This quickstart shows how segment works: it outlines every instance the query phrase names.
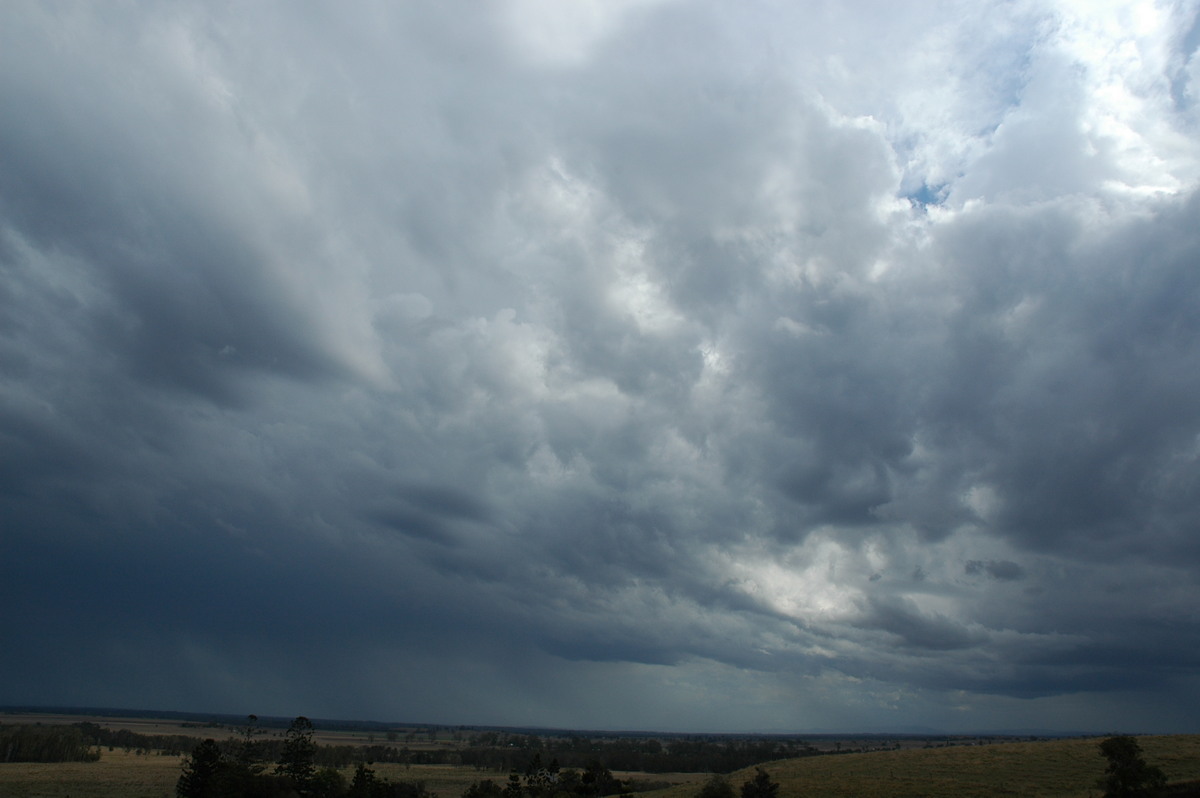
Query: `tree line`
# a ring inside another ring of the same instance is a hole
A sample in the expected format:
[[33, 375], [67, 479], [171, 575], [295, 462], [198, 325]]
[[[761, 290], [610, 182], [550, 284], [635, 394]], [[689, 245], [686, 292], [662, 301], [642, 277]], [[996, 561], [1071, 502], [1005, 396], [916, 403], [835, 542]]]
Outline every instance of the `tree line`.
[[593, 760], [583, 769], [561, 768], [556, 760], [544, 765], [539, 754], [535, 754], [524, 770], [524, 779], [516, 770], [509, 774], [507, 783], [503, 786], [489, 779], [473, 783], [464, 793], [463, 798], [598, 798], [602, 796], [617, 795], [628, 798], [631, 791], [630, 785], [614, 777], [608, 768]]
[[336, 768], [317, 765], [317, 755], [320, 748], [313, 740], [314, 729], [310, 720], [302, 716], [293, 721], [277, 748], [278, 754], [273, 763], [265, 754], [266, 746], [255, 736], [260, 733], [252, 714], [240, 735], [220, 743], [211, 737], [196, 744], [183, 763], [176, 787], [177, 798], [435, 798], [420, 782], [395, 782], [379, 778], [361, 761], [350, 784]]
[[[322, 748], [313, 741], [313, 724], [305, 717], [295, 718], [278, 749], [279, 753], [271, 769], [251, 715], [244, 730], [237, 736], [221, 742], [211, 738], [199, 742], [184, 761], [176, 789], [177, 798], [273, 798], [287, 796], [302, 798], [435, 798], [421, 782], [393, 781], [378, 777], [367, 761], [359, 761], [349, 784], [336, 767], [319, 765], [319, 754]], [[581, 770], [560, 768], [556, 760], [545, 766], [536, 753], [525, 768], [524, 778], [516, 771], [510, 773], [507, 784], [502, 786], [488, 779], [471, 784], [465, 798], [589, 798], [628, 793], [625, 783], [614, 777], [608, 768], [594, 761]]]
[[448, 748], [414, 749], [392, 745], [322, 746], [318, 756], [319, 764], [343, 768], [358, 761], [420, 765], [462, 765], [485, 771], [505, 773], [514, 770], [523, 771], [534, 756], [557, 761], [561, 768], [583, 770], [595, 761], [612, 770], [657, 773], [708, 771], [729, 772], [767, 761], [818, 755], [822, 752], [801, 740], [789, 738], [689, 738], [661, 740], [655, 738], [617, 737], [510, 735], [495, 732], [468, 736], [460, 745]]
[[25, 762], [44, 763], [78, 761], [97, 761], [100, 755], [93, 747], [94, 743], [78, 726], [0, 725], [0, 762]]
[[582, 769], [595, 760], [613, 771], [636, 771], [649, 773], [694, 772], [700, 771], [729, 772], [767, 761], [817, 755], [822, 753], [802, 740], [791, 738], [718, 738], [702, 737], [661, 740], [656, 738], [600, 738], [584, 736], [540, 737], [536, 735], [502, 735], [494, 734], [468, 737], [465, 748], [395, 753], [414, 764], [463, 764], [482, 770], [507, 771], [521, 767], [535, 755], [556, 760], [562, 768]]
[[[316, 766], [339, 769], [353, 766], [357, 762], [393, 763], [411, 765], [460, 765], [498, 773], [523, 772], [536, 755], [545, 761], [556, 761], [561, 769], [585, 770], [594, 762], [613, 771], [637, 771], [649, 773], [688, 772], [730, 772], [766, 761], [822, 754], [801, 739], [769, 736], [748, 738], [697, 736], [661, 739], [650, 737], [616, 737], [567, 734], [557, 736], [496, 732], [465, 735], [455, 732], [456, 744], [447, 748], [411, 749], [406, 745], [386, 744], [348, 745], [318, 745], [314, 754]], [[81, 722], [65, 726], [10, 726], [5, 734], [28, 737], [20, 746], [0, 747], [0, 761], [22, 761], [2, 759], [7, 750], [13, 756], [30, 756], [29, 751], [43, 751], [38, 755], [81, 759], [88, 746], [159, 752], [172, 755], [190, 754], [199, 741], [192, 735], [144, 735], [125, 729], [109, 729], [92, 722]], [[285, 741], [275, 737], [255, 740], [263, 760], [278, 760]], [[61, 735], [63, 744], [33, 744], [38, 735]], [[388, 739], [400, 737], [389, 730]], [[257, 736], [265, 733], [256, 725]]]

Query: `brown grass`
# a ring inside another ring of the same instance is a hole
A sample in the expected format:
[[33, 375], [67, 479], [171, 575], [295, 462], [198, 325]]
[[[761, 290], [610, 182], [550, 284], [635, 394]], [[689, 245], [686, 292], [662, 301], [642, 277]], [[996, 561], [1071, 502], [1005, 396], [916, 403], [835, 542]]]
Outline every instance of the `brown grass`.
[[99, 762], [41, 763], [0, 763], [0, 796], [31, 798], [160, 798], [175, 795], [175, 784], [181, 771], [182, 758], [177, 756], [139, 755], [118, 750], [103, 752]]
[[[814, 757], [768, 763], [764, 767], [781, 786], [780, 798], [803, 795], [842, 798], [990, 798], [1007, 795], [1034, 798], [1081, 798], [1100, 794], [1094, 785], [1103, 772], [1104, 762], [1097, 751], [1100, 738], [961, 746]], [[0, 763], [0, 798], [170, 798], [181, 771], [182, 757], [131, 753], [103, 750], [99, 762], [46, 764]], [[483, 772], [460, 766], [377, 763], [373, 767], [378, 777], [398, 781], [421, 781], [441, 798], [459, 798], [471, 783], [487, 778], [504, 785], [507, 773]], [[1200, 735], [1139, 737], [1147, 761], [1162, 768], [1171, 782], [1200, 780]], [[113, 728], [126, 728], [144, 734], [181, 734], [226, 739], [233, 729], [185, 728], [176, 722], [118, 718], [85, 718]], [[700, 774], [622, 774], [618, 777], [680, 782], [679, 786], [643, 795], [647, 798], [691, 798], [706, 777]], [[0, 716], [4, 723], [73, 723], [83, 719], [76, 716], [6, 716]], [[322, 743], [361, 744], [367, 742], [365, 734], [330, 732], [318, 735]], [[730, 775], [735, 790], [755, 773], [752, 767]], [[342, 771], [348, 783], [353, 775], [353, 767]]]
[[[780, 796], [821, 796], [825, 798], [993, 798], [997, 796], [1021, 796], [1025, 798], [1078, 798], [1100, 795], [1094, 784], [1103, 775], [1104, 763], [1098, 752], [1099, 738], [908, 750], [784, 760], [763, 766], [781, 786]], [[1171, 782], [1200, 779], [1200, 735], [1139, 737], [1147, 763], [1161, 767]], [[698, 790], [696, 784], [646, 794], [648, 798], [690, 798]], [[752, 767], [729, 776], [735, 790], [755, 774]]]
[[125, 729], [138, 734], [147, 735], [182, 735], [202, 738], [213, 737], [221, 739], [231, 734], [232, 730], [224, 728], [208, 728], [193, 724], [189, 726], [180, 721], [163, 719], [51, 714], [13, 714], [5, 713], [0, 715], [0, 723], [7, 725], [60, 725], [90, 722], [109, 729]]

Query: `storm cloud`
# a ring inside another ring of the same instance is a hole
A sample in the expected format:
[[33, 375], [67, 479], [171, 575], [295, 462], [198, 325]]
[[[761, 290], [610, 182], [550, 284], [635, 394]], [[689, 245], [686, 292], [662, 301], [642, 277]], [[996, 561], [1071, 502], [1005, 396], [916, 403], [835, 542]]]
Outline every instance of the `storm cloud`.
[[937, 729], [1198, 730], [1200, 513], [1200, 66], [1196, 2], [729, 4], [654, 0], [590, 4], [517, 0], [491, 4], [8, 4], [0, 13], [0, 527], [0, 703], [145, 707], [419, 721], [680, 730]]

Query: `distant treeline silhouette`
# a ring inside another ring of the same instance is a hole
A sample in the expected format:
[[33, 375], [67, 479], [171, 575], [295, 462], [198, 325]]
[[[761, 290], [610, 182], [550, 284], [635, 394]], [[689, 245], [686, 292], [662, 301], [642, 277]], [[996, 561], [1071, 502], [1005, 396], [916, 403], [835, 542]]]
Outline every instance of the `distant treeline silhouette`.
[[212, 737], [198, 742], [183, 763], [176, 789], [176, 798], [343, 798], [435, 798], [421, 782], [393, 781], [378, 778], [365, 763], [360, 763], [349, 785], [342, 774], [330, 767], [319, 767], [316, 761], [317, 746], [313, 739], [314, 729], [310, 720], [302, 716], [294, 720], [278, 748], [279, 754], [270, 769], [271, 758], [266, 753], [267, 747], [254, 738], [262, 732], [256, 725], [256, 716], [249, 716], [247, 724], [240, 736], [219, 743]]
[[457, 750], [412, 751], [413, 763], [469, 765], [481, 770], [508, 771], [515, 769], [524, 770], [535, 755], [545, 760], [555, 760], [563, 768], [585, 768], [596, 761], [613, 771], [636, 771], [654, 773], [709, 771], [728, 772], [771, 760], [818, 755], [822, 753], [804, 741], [792, 738], [714, 738], [709, 736], [660, 740], [655, 738], [615, 737], [512, 735], [489, 733], [467, 738], [465, 747]]
[[78, 726], [0, 725], [0, 762], [27, 762], [44, 763], [78, 761], [96, 761], [100, 754], [94, 750], [91, 740], [87, 738]]
[[[460, 736], [453, 747], [411, 748], [404, 744], [315, 745], [314, 760], [318, 767], [344, 768], [362, 762], [410, 764], [461, 765], [499, 773], [525, 770], [536, 757], [557, 763], [562, 769], [584, 769], [597, 763], [610, 770], [655, 773], [708, 771], [725, 773], [771, 760], [817, 755], [820, 751], [800, 739], [779, 737], [725, 738], [706, 736], [668, 738], [597, 736], [566, 734], [560, 736], [485, 732]], [[109, 729], [90, 721], [64, 725], [0, 725], [0, 761], [83, 761], [96, 756], [96, 748], [159, 753], [170, 755], [191, 754], [200, 739], [187, 735], [145, 735], [125, 729]], [[281, 755], [285, 740], [266, 736], [255, 739], [263, 757], [273, 761]]]

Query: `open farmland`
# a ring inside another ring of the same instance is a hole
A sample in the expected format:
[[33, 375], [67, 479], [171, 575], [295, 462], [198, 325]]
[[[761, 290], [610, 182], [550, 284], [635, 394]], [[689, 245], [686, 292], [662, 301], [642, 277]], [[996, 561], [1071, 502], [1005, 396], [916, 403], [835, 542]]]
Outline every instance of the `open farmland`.
[[[780, 796], [819, 796], [823, 798], [994, 798], [998, 796], [1020, 796], [1024, 798], [1082, 798], [1100, 795], [1094, 784], [1103, 773], [1104, 763], [1098, 753], [1098, 737], [839, 755], [777, 761], [763, 766], [781, 786]], [[1170, 783], [1200, 780], [1200, 735], [1138, 737], [1147, 762], [1162, 768]], [[656, 798], [692, 798], [696, 786], [663, 790], [647, 794]], [[754, 776], [755, 768], [746, 768], [729, 776], [735, 789]]]
[[[842, 741], [821, 740], [823, 754], [768, 762], [763, 766], [781, 786], [780, 797], [795, 796], [959, 798], [1008, 795], [1053, 798], [1082, 798], [1099, 794], [1094, 786], [1105, 765], [1098, 752], [1099, 737], [996, 743], [993, 738], [907, 738], [888, 741], [847, 738]], [[40, 798], [153, 798], [172, 796], [185, 756], [119, 746], [101, 746], [99, 762], [0, 763], [0, 796]], [[408, 753], [450, 751], [457, 757], [466, 755], [473, 731], [400, 726], [384, 730], [326, 729], [315, 734], [319, 744], [339, 746], [384, 746]], [[55, 725], [88, 722], [113, 730], [136, 729], [138, 734], [228, 739], [240, 731], [235, 725], [169, 719], [39, 714], [0, 716], [5, 724]], [[508, 771], [444, 762], [376, 761], [373, 767], [379, 777], [395, 781], [422, 782], [441, 798], [459, 798], [472, 783], [487, 778], [503, 785]], [[1170, 783], [1200, 781], [1200, 735], [1139, 737], [1146, 761], [1163, 769]], [[674, 787], [639, 794], [652, 798], [693, 798], [711, 768], [700, 763], [695, 773], [647, 773], [614, 769], [614, 774], [630, 786], [675, 783]], [[511, 739], [539, 746], [555, 744], [555, 737], [499, 736], [497, 745], [508, 747]], [[733, 772], [728, 779], [735, 789], [754, 776], [754, 766]], [[520, 749], [511, 748], [513, 767], [522, 769], [526, 760]], [[260, 730], [263, 741], [282, 736], [281, 729]], [[353, 777], [353, 765], [339, 767], [347, 782]], [[868, 751], [867, 741], [892, 749]], [[832, 753], [849, 749], [856, 742], [854, 753]]]
[[[129, 753], [119, 750], [112, 752], [105, 751], [97, 763], [0, 763], [0, 795], [4, 798], [146, 798], [173, 797], [184, 757]], [[468, 767], [440, 765], [404, 765], [384, 763], [373, 766], [377, 776], [394, 781], [420, 781], [441, 798], [459, 798], [472, 783], [488, 777], [501, 783], [505, 780], [504, 774], [482, 773]], [[656, 781], [675, 781], [690, 784], [701, 777], [695, 774], [655, 774], [651, 778], [645, 774], [619, 773], [622, 779], [652, 778]], [[340, 770], [348, 783], [353, 777], [354, 767]]]
[[[155, 798], [174, 795], [184, 757], [118, 751], [104, 751], [99, 762], [90, 763], [0, 763], [0, 797], [9, 798]], [[421, 781], [441, 798], [458, 798], [471, 783], [487, 776], [467, 768], [451, 766], [381, 764], [374, 768], [378, 775], [396, 781]], [[353, 776], [354, 768], [345, 768], [340, 771], [348, 783]]]
[[[202, 722], [168, 718], [145, 717], [128, 715], [85, 715], [58, 713], [19, 712], [0, 712], [0, 723], [11, 725], [67, 725], [89, 722], [108, 729], [124, 729], [139, 735], [150, 736], [185, 736], [200, 739], [211, 738], [222, 739], [239, 733], [244, 725], [244, 720], [222, 722]], [[428, 750], [453, 747], [453, 741], [445, 738], [429, 740], [424, 732], [424, 727], [402, 728], [395, 741], [388, 740], [384, 733], [355, 729], [338, 730], [317, 729], [314, 736], [316, 742], [323, 745], [381, 745], [399, 748], [403, 745], [413, 750]], [[275, 724], [271, 727], [259, 725], [256, 735], [266, 738], [282, 738], [286, 725]]]
[[160, 798], [174, 795], [176, 782], [179, 776], [182, 756], [140, 755], [118, 749], [112, 752], [104, 751], [98, 762], [36, 763], [0, 763], [0, 796], [7, 798]]

